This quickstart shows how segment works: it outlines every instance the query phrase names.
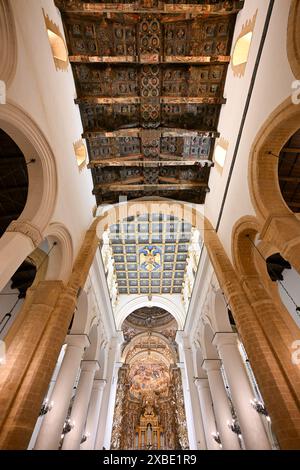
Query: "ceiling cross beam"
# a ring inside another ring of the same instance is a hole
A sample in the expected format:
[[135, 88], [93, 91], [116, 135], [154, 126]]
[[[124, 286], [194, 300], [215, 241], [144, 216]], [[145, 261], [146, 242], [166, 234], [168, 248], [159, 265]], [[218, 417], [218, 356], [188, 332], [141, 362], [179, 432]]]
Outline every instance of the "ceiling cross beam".
[[[155, 61], [156, 64], [191, 64], [195, 65], [208, 64], [225, 64], [230, 63], [231, 57], [227, 55], [207, 56], [186, 56], [182, 55], [180, 56], [167, 56], [159, 58], [158, 61]], [[97, 63], [124, 64], [128, 63], [137, 65], [141, 63], [138, 56], [103, 56], [81, 55], [70, 55], [69, 59], [71, 63], [91, 63], [89, 64]]]
[[119, 182], [100, 184], [96, 184], [92, 194], [98, 194], [109, 191], [116, 192], [141, 191], [175, 191], [186, 190], [199, 189], [203, 188], [208, 189], [208, 183], [203, 181], [181, 182], [175, 179], [176, 183], [172, 183], [148, 184], [131, 184]]
[[[128, 128], [120, 129], [113, 131], [109, 131], [102, 129], [90, 131], [85, 131], [81, 136], [86, 139], [91, 139], [99, 137], [115, 138], [122, 137], [141, 137], [145, 129], [139, 127], [137, 128]], [[199, 136], [211, 138], [216, 138], [220, 137], [220, 133], [215, 130], [207, 131], [209, 130], [189, 130], [177, 128], [165, 128], [161, 127], [156, 129], [160, 133], [160, 137], [195, 137]]]
[[178, 4], [172, 4], [161, 1], [158, 2], [158, 6], [156, 6], [156, 2], [148, 2], [148, 8], [144, 6], [144, 1], [139, 1], [128, 3], [89, 3], [78, 0], [55, 0], [55, 4], [63, 13], [73, 13], [85, 15], [101, 16], [105, 13], [137, 13], [168, 14], [190, 14], [198, 16], [217, 15], [230, 15], [238, 12], [243, 8], [244, 2], [243, 0], [225, 0], [216, 4], [215, 3], [197, 4], [187, 2]]
[[180, 157], [179, 156], [177, 160], [171, 155], [169, 160], [149, 160], [145, 159], [135, 160], [124, 160], [123, 158], [119, 159], [115, 158], [113, 159], [93, 160], [88, 164], [88, 168], [107, 167], [145, 167], [152, 168], [166, 166], [190, 166], [197, 165], [202, 166], [206, 165], [213, 166], [213, 162], [208, 160], [204, 160], [192, 158], [188, 158]]
[[[122, 104], [142, 104], [142, 99], [137, 96], [128, 97], [130, 96], [122, 97], [107, 97], [87, 96], [75, 98], [75, 104], [101, 104], [105, 105]], [[163, 96], [159, 98], [160, 104], [226, 104], [226, 99], [222, 97], [212, 97], [208, 96], [196, 97], [183, 97]]]

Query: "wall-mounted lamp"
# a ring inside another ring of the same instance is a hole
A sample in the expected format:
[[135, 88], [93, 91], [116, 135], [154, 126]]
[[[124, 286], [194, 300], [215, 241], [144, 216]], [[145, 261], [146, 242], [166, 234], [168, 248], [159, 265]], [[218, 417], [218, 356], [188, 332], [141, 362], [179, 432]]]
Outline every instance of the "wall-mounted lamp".
[[215, 441], [216, 442], [218, 443], [220, 448], [222, 448], [222, 445], [220, 436], [219, 432], [212, 432], [211, 434], [213, 438]]
[[267, 421], [271, 422], [271, 419], [263, 403], [258, 400], [256, 398], [252, 400], [249, 401], [254, 409], [260, 414], [261, 414], [266, 417]]
[[74, 428], [75, 424], [75, 423], [70, 420], [70, 418], [67, 418], [65, 422], [63, 428], [61, 438], [62, 436], [62, 438]]
[[232, 420], [231, 424], [228, 420], [227, 424], [229, 428], [233, 433], [237, 434], [240, 439], [242, 436], [240, 427], [236, 419], [232, 419]]
[[42, 415], [48, 414], [46, 413], [52, 410], [54, 402], [52, 400], [49, 404], [49, 400], [47, 397], [43, 402], [39, 415], [40, 416], [44, 416]]
[[87, 433], [83, 434], [83, 435], [80, 443], [82, 444], [87, 441], [87, 440], [90, 436], [90, 433]]

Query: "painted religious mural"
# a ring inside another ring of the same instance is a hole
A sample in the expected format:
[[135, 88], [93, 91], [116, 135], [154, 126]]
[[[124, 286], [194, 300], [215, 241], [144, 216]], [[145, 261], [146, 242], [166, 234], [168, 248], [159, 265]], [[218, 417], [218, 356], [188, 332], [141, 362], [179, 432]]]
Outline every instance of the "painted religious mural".
[[[111, 446], [112, 449], [167, 449], [188, 449], [188, 441], [180, 370], [177, 366], [178, 356], [175, 342], [176, 322], [173, 317], [162, 309], [154, 308], [142, 308], [133, 313], [125, 320], [123, 325], [125, 336], [122, 358], [123, 364], [119, 372]], [[149, 316], [154, 319], [153, 324], [146, 323]], [[168, 335], [163, 335], [165, 330]]]

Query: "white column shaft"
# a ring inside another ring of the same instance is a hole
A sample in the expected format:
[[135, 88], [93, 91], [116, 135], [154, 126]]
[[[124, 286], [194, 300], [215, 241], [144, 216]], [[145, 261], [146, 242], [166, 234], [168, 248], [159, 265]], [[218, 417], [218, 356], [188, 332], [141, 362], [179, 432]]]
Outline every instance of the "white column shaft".
[[87, 421], [86, 422], [85, 433], [88, 437], [86, 441], [80, 445], [80, 450], [93, 450], [95, 446], [97, 428], [101, 406], [104, 388], [107, 380], [101, 379], [95, 379], [92, 390], [91, 395], [88, 411]]
[[74, 426], [69, 433], [65, 435], [62, 448], [64, 450], [79, 450], [85, 426], [91, 393], [96, 370], [99, 368], [97, 361], [83, 361], [81, 368], [80, 378], [78, 384], [76, 393], [70, 417], [70, 421]]
[[26, 258], [35, 248], [31, 239], [28, 237], [18, 232], [5, 232], [0, 240], [0, 264], [1, 268], [0, 279], [0, 290], [1, 292], [15, 272]]
[[217, 426], [221, 439], [223, 450], [240, 450], [240, 447], [237, 436], [229, 429], [228, 424], [232, 422], [232, 417], [229, 403], [220, 368], [221, 364], [220, 360], [204, 360], [204, 368], [206, 369], [211, 393], [212, 397]]
[[99, 418], [96, 440], [95, 449], [102, 450], [104, 446], [108, 450], [110, 447], [110, 443], [114, 410], [115, 399], [117, 382], [117, 374], [115, 369], [116, 357], [118, 348], [118, 344], [115, 340], [108, 352], [107, 365], [107, 384], [104, 390]]
[[[184, 362], [186, 367], [187, 383], [187, 390], [190, 396], [191, 406], [192, 412], [190, 418], [192, 420], [193, 424], [195, 440], [194, 447], [195, 450], [199, 449], [206, 450], [206, 442], [200, 406], [198, 395], [194, 383], [194, 370], [193, 365], [192, 350], [189, 348], [184, 348]], [[193, 447], [190, 448], [193, 449]]]
[[198, 392], [203, 423], [206, 441], [207, 449], [210, 450], [220, 450], [220, 447], [213, 437], [213, 434], [216, 434], [217, 432], [214, 414], [213, 407], [212, 399], [210, 391], [208, 379], [206, 378], [196, 378], [195, 382]]
[[222, 360], [231, 392], [233, 404], [235, 408], [240, 426], [246, 449], [251, 450], [266, 450], [271, 449], [271, 445], [267, 436], [260, 416], [252, 406], [250, 401], [254, 399], [254, 395], [245, 367], [238, 349], [236, 335], [232, 333], [216, 333], [214, 343], [217, 347], [220, 357]]
[[86, 343], [87, 337], [84, 337], [82, 341], [78, 341], [77, 344], [72, 343], [67, 345], [65, 354], [49, 401], [53, 403], [53, 407], [44, 417], [35, 446], [35, 450], [57, 450], [59, 446], [62, 430], [67, 414], [72, 394], [74, 384], [78, 371]]

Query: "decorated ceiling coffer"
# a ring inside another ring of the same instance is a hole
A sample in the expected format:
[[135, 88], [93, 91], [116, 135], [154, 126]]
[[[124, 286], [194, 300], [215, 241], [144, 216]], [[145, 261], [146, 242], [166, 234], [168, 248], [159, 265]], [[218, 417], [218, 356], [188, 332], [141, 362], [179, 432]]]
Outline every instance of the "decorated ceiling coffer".
[[243, 5], [242, 1], [161, 1], [149, 0], [114, 2], [106, 3], [102, 1], [55, 0], [62, 14], [70, 60], [72, 65], [77, 92], [76, 102], [80, 109], [84, 131], [83, 137], [87, 139], [89, 158], [94, 184], [94, 192], [98, 204], [118, 202], [121, 195], [131, 199], [146, 196], [159, 196], [197, 203], [204, 203], [206, 194], [209, 190], [208, 184], [215, 139], [218, 135], [218, 123], [221, 106], [225, 104], [223, 93], [231, 47], [236, 15]]

